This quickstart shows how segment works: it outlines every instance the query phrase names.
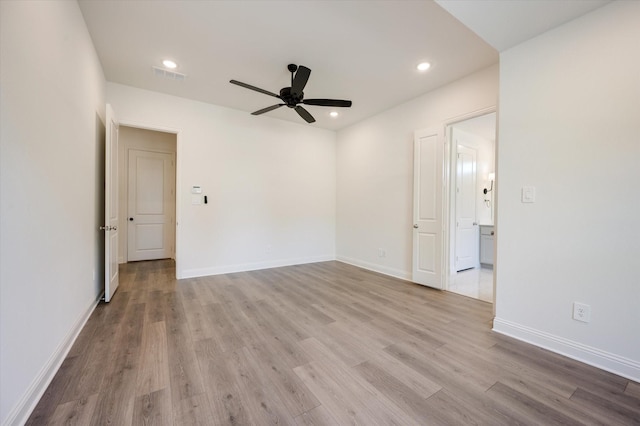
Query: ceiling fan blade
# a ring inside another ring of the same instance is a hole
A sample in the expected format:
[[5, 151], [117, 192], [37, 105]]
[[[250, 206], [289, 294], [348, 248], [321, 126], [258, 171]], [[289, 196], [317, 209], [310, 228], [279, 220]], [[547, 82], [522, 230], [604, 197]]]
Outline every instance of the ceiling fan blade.
[[339, 107], [352, 107], [352, 101], [348, 100], [324, 99], [306, 99], [301, 103], [308, 105], [322, 106]]
[[230, 83], [246, 88], [252, 90], [268, 95], [275, 97], [280, 99], [280, 96], [276, 94], [260, 88], [235, 80], [230, 80]]
[[291, 92], [294, 94], [302, 94], [303, 90], [306, 85], [310, 75], [311, 71], [310, 69], [304, 66], [300, 65], [298, 68], [292, 83]]
[[307, 110], [300, 106], [295, 106], [295, 110], [306, 122], [311, 123], [312, 123], [316, 121], [315, 119]]
[[281, 107], [282, 106], [286, 105], [284, 104], [276, 104], [251, 113], [253, 115], [259, 115], [276, 109]]

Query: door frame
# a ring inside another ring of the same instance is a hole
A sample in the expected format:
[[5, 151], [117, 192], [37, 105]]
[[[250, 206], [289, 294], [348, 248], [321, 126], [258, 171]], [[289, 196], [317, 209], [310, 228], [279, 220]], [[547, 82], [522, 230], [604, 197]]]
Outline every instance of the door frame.
[[132, 121], [121, 120], [119, 125], [133, 128], [175, 134], [176, 138], [175, 173], [175, 236], [174, 253], [176, 268], [175, 266], [176, 278], [178, 279], [182, 278], [182, 271], [180, 266], [181, 240], [179, 223], [181, 219], [181, 207], [179, 201], [181, 198], [181, 171], [182, 167], [181, 163], [182, 155], [182, 131], [178, 129], [157, 125]]
[[[498, 125], [497, 106], [491, 106], [448, 119], [443, 122], [445, 130], [444, 171], [443, 217], [444, 230], [443, 233], [443, 270], [448, 271], [444, 275], [444, 289], [448, 289], [450, 284], [451, 254], [452, 247], [451, 240], [454, 230], [452, 226], [452, 214], [455, 210], [455, 198], [451, 197], [452, 185], [452, 181], [451, 173], [456, 171], [451, 171], [452, 159], [452, 154], [457, 151], [453, 148], [452, 126], [458, 123], [481, 116], [496, 112], [496, 126], [495, 155], [498, 151], [497, 147], [499, 138], [498, 131]], [[498, 264], [498, 260], [495, 251], [497, 244], [498, 232], [495, 236], [494, 253], [493, 284], [493, 310], [495, 315], [496, 285], [496, 279]], [[494, 185], [494, 226], [497, 222], [498, 212], [497, 193], [496, 189], [497, 179]], [[498, 165], [497, 156], [495, 156], [495, 163], [494, 170], [497, 176], [498, 170]]]

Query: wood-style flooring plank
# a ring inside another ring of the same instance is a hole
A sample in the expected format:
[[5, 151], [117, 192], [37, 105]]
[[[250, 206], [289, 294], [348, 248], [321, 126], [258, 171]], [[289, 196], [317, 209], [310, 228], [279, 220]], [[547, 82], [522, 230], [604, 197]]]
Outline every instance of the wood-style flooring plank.
[[78, 356], [78, 365], [77, 363], [78, 374], [72, 376], [68, 385], [61, 396], [60, 402], [74, 401], [92, 394], [99, 392], [104, 377], [107, 364], [111, 355], [113, 338], [114, 340], [118, 329], [111, 324], [103, 324], [96, 328], [91, 344]]
[[579, 387], [570, 399], [576, 402], [582, 406], [585, 411], [611, 424], [630, 425], [640, 425], [640, 409], [635, 409], [630, 406], [636, 404], [622, 403], [610, 399]]
[[207, 426], [211, 424], [214, 415], [207, 397], [207, 394], [201, 393], [181, 400], [177, 402], [174, 399], [174, 426]]
[[228, 363], [221, 350], [215, 346], [215, 342], [211, 339], [196, 341], [195, 350], [213, 416], [210, 423], [217, 425], [238, 425], [251, 424], [251, 420], [247, 412], [248, 402], [242, 399], [237, 384], [234, 379], [234, 375], [228, 369]]
[[261, 344], [255, 344], [245, 349], [248, 360], [257, 367], [258, 373], [262, 378], [262, 382], [268, 384], [271, 391], [275, 393], [286, 407], [290, 415], [294, 417], [313, 408], [317, 407], [320, 403], [296, 375], [293, 370], [283, 359], [279, 357], [280, 351], [265, 341]]
[[640, 401], [640, 383], [629, 381], [625, 390], [625, 394], [626, 394]]
[[136, 391], [137, 396], [148, 394], [169, 387], [169, 371], [167, 341], [166, 329], [164, 320], [157, 322], [148, 322], [143, 325], [141, 350], [139, 363], [140, 367], [137, 374]]
[[514, 419], [517, 423], [524, 424], [528, 423], [563, 426], [564, 425], [581, 425], [582, 423], [569, 417], [547, 405], [499, 382], [498, 382], [487, 391], [487, 394], [491, 399], [500, 403], [502, 409], [508, 414], [509, 418]]
[[365, 362], [354, 367], [354, 369], [359, 375], [411, 416], [417, 418], [423, 419], [424, 422], [431, 423], [435, 420], [430, 411], [424, 402], [424, 398], [407, 385], [372, 363]]
[[83, 426], [89, 424], [99, 395], [93, 394], [74, 401], [68, 402], [58, 405], [50, 420], [47, 424], [50, 426], [70, 426], [74, 425]]
[[[345, 392], [350, 396], [342, 399], [346, 401], [354, 401], [358, 414], [364, 418], [368, 419], [368, 424], [374, 423], [381, 424], [401, 424], [408, 425], [420, 423], [412, 413], [405, 411], [384, 394], [362, 377], [352, 368], [340, 363], [339, 359], [333, 355], [331, 349], [327, 347], [317, 340], [310, 338], [301, 343], [308, 355], [313, 361], [307, 365], [294, 369], [298, 374], [299, 368], [306, 377], [314, 377], [313, 371], [320, 373], [324, 381], [323, 388], [330, 388], [336, 395]], [[322, 398], [316, 395], [320, 401], [324, 404]]]
[[61, 397], [69, 385], [78, 370], [75, 366], [79, 358], [77, 357], [67, 357], [63, 362], [60, 368], [27, 421], [26, 426], [33, 426], [46, 424], [53, 414], [61, 402]]
[[321, 405], [301, 414], [294, 419], [298, 426], [338, 426], [339, 424], [331, 415], [327, 409]]
[[144, 321], [145, 309], [145, 304], [128, 305], [114, 341], [114, 345], [110, 350], [111, 356], [106, 364], [97, 368], [105, 368], [105, 376], [98, 397], [98, 401], [91, 420], [91, 425], [99, 425], [107, 423], [123, 425], [128, 425], [132, 423], [133, 406], [136, 392], [136, 381], [140, 359], [140, 349], [142, 342], [142, 326]]
[[134, 403], [133, 414], [133, 425], [148, 425], [169, 426], [173, 425], [173, 412], [170, 394], [167, 389], [160, 389], [147, 394], [137, 396]]
[[239, 392], [240, 397], [245, 403], [244, 407], [252, 424], [294, 425], [293, 417], [288, 411], [275, 392], [270, 389], [269, 381], [257, 371], [259, 367], [249, 361], [245, 350], [239, 350], [229, 353], [226, 358], [228, 371], [232, 377]]

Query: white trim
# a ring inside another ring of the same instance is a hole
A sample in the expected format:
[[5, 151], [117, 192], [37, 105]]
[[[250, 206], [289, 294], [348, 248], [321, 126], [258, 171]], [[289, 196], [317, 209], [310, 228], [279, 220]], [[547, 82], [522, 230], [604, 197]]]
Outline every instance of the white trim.
[[73, 345], [78, 336], [95, 309], [103, 295], [100, 296], [80, 317], [43, 367], [34, 379], [20, 400], [9, 413], [2, 424], [2, 426], [17, 425], [24, 425], [42, 397], [58, 371]]
[[331, 255], [320, 256], [279, 260], [240, 264], [224, 265], [212, 267], [204, 268], [187, 269], [183, 270], [180, 278], [192, 278], [204, 276], [217, 275], [266, 269], [312, 263], [322, 262], [335, 260], [335, 256]]
[[574, 341], [499, 318], [494, 318], [493, 331], [500, 333], [568, 357], [637, 382], [640, 382], [640, 362], [639, 362]]
[[350, 258], [342, 256], [337, 256], [335, 260], [358, 267], [393, 277], [408, 281], [412, 281], [411, 272], [404, 271], [397, 269], [388, 267], [381, 265], [368, 262], [357, 259]]
[[128, 121], [120, 121], [120, 125], [125, 125], [123, 126], [141, 129], [161, 132], [165, 133], [178, 134], [181, 130], [179, 129], [168, 127], [152, 124], [145, 123], [134, 121]]

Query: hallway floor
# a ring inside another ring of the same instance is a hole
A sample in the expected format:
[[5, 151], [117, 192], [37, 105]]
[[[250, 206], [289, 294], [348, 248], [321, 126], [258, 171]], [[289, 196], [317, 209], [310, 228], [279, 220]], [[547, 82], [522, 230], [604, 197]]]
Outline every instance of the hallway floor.
[[482, 267], [461, 271], [454, 275], [450, 276], [449, 285], [447, 290], [455, 293], [488, 302], [493, 303], [493, 269]]

